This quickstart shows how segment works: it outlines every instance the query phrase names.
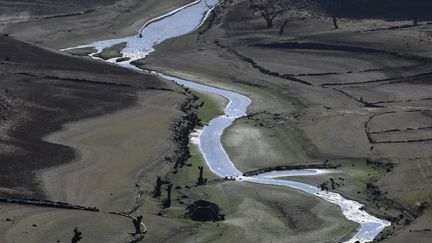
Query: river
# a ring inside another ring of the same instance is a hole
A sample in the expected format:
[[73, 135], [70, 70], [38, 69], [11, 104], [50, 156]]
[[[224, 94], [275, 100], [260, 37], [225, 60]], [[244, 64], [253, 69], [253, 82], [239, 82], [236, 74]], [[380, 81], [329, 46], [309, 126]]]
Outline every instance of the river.
[[[211, 120], [207, 126], [197, 132], [192, 140], [197, 144], [210, 170], [215, 174], [221, 177], [228, 177], [253, 183], [283, 186], [299, 190], [312, 195], [339, 206], [343, 214], [346, 218], [359, 224], [358, 230], [348, 242], [371, 242], [385, 227], [390, 226], [390, 222], [374, 217], [363, 210], [363, 205], [355, 201], [346, 199], [337, 193], [322, 191], [314, 185], [276, 178], [294, 176], [311, 176], [323, 173], [331, 173], [331, 171], [319, 170], [303, 170], [271, 172], [249, 177], [242, 176], [242, 172], [237, 169], [222, 146], [221, 139], [224, 130], [231, 125], [237, 118], [247, 115], [247, 109], [252, 101], [247, 97], [238, 93], [205, 85], [160, 73], [153, 72], [162, 77], [195, 90], [221, 96], [230, 101], [224, 110], [224, 114]], [[155, 46], [168, 39], [191, 33], [202, 24], [214, 6], [218, 4], [218, 0], [208, 0], [204, 1], [196, 1], [150, 21], [144, 25], [137, 35], [123, 38], [104, 40], [67, 49], [94, 47], [98, 51], [90, 55], [94, 58], [96, 54], [113, 45], [126, 42], [126, 46], [121, 52], [124, 57], [130, 58], [126, 61], [116, 63], [117, 58], [106, 60], [125, 67], [139, 69], [130, 63], [143, 58], [153, 51]]]

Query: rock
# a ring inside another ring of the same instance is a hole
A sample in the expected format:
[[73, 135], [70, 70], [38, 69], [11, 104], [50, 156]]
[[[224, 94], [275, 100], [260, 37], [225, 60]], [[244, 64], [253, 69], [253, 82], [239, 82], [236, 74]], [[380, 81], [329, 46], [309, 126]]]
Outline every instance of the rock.
[[127, 61], [131, 59], [128, 57], [119, 57], [121, 58], [117, 58], [116, 61], [117, 63]]
[[217, 221], [224, 220], [224, 215], [220, 213], [220, 209], [218, 205], [214, 203], [208, 201], [202, 200], [198, 200], [186, 208], [186, 211], [185, 216], [190, 218], [195, 221]]

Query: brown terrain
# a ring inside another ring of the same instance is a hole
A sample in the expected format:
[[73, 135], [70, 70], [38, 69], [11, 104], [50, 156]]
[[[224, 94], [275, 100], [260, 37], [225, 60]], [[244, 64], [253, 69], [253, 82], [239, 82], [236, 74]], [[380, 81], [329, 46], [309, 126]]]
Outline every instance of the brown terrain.
[[[119, 30], [135, 32], [133, 26], [129, 31], [122, 27], [135, 24], [139, 26], [151, 18], [150, 11], [158, 15], [182, 5], [181, 1], [163, 4], [147, 1], [143, 5], [137, 1], [91, 1], [75, 2], [59, 1], [1, 1], [1, 24], [3, 33], [0, 38], [0, 63], [1, 135], [0, 158], [2, 169], [0, 175], [0, 222], [1, 242], [42, 242], [71, 241], [74, 227], [78, 227], [88, 242], [122, 242], [142, 238], [141, 234], [133, 236], [132, 216], [139, 190], [136, 186], [144, 168], [154, 166], [168, 154], [173, 153], [178, 144], [172, 139], [174, 124], [182, 115], [181, 107], [188, 102], [188, 95], [177, 85], [159, 78], [99, 62], [67, 55], [35, 45], [43, 43], [52, 48], [80, 44], [85, 38], [63, 28], [80, 27], [94, 24], [94, 30], [81, 30], [83, 35], [98, 30], [105, 31], [108, 27], [99, 25], [94, 20], [105, 22], [104, 18], [125, 18], [117, 23]], [[124, 12], [129, 8], [141, 11], [141, 16], [132, 11], [129, 17]], [[67, 129], [66, 135], [60, 136], [52, 132]], [[110, 145], [100, 141], [111, 141]], [[83, 123], [72, 123], [79, 120]], [[96, 38], [96, 34], [88, 39]]]
[[[196, 117], [218, 115], [224, 101], [219, 98], [197, 94], [206, 104], [200, 108], [190, 92], [166, 80], [81, 57], [74, 57], [55, 50], [105, 39], [133, 35], [149, 20], [191, 1], [184, 0], [162, 1], [115, 0], [109, 1], [14, 1], [0, 0], [0, 30], [7, 35], [0, 37], [0, 161], [3, 168], [0, 172], [0, 242], [69, 242], [76, 226], [83, 234], [83, 242], [132, 242], [143, 239], [152, 242], [223, 242], [240, 241], [263, 242], [340, 242], [350, 238], [357, 225], [345, 219], [336, 206], [292, 189], [227, 181], [217, 178], [204, 168], [205, 185], [197, 186], [198, 167], [204, 164], [195, 146], [187, 145], [189, 132], [199, 123]], [[394, 1], [390, 8], [387, 1], [361, 1], [363, 5], [347, 4], [334, 8], [319, 1], [298, 0], [288, 1], [291, 9], [277, 16], [273, 28], [267, 28], [263, 18], [250, 9], [248, 1], [236, 0], [220, 5], [201, 28], [191, 34], [162, 43], [157, 51], [137, 65], [243, 93], [252, 98], [251, 114], [239, 120], [225, 132], [223, 141], [231, 157], [239, 169], [246, 172], [281, 165], [285, 166], [313, 164], [325, 161], [341, 166], [336, 173], [296, 179], [317, 185], [325, 185], [347, 197], [364, 203], [369, 212], [392, 222], [392, 226], [379, 236], [378, 241], [395, 242], [429, 242], [431, 236], [432, 138], [430, 76], [432, 71], [431, 32], [427, 1], [417, 1], [409, 9], [403, 1]], [[186, 208], [199, 198], [217, 202], [226, 220], [215, 222], [197, 222], [185, 217]], [[162, 184], [160, 197], [153, 195], [157, 176], [172, 183], [170, 206], [166, 208], [168, 184]], [[148, 233], [134, 235], [132, 219], [141, 214]], [[102, 54], [107, 58], [118, 55], [117, 47]], [[339, 29], [335, 30], [330, 16], [337, 16]], [[280, 27], [285, 23], [285, 30], [280, 34]]]
[[[375, 6], [375, 13], [360, 3], [343, 5], [339, 11], [324, 8], [315, 1], [291, 1], [290, 9], [275, 18], [273, 28], [267, 28], [266, 23], [259, 13], [254, 13], [247, 1], [235, 1], [230, 4], [221, 5], [205, 25], [193, 34], [165, 42], [149, 57], [137, 63], [146, 68], [165, 72], [216, 86], [239, 91], [252, 98], [251, 115], [238, 121], [224, 133], [224, 142], [233, 160], [243, 172], [279, 165], [301, 164], [327, 160], [334, 164], [341, 164], [340, 174], [296, 179], [319, 185], [324, 182], [330, 185], [330, 178], [336, 182], [333, 189], [349, 198], [354, 198], [365, 204], [368, 211], [391, 221], [392, 225], [377, 239], [391, 242], [405, 242], [409, 239], [419, 242], [428, 242], [432, 236], [430, 225], [432, 218], [431, 158], [432, 154], [431, 85], [432, 57], [430, 53], [432, 28], [427, 10], [416, 13], [413, 9], [430, 9], [430, 4], [425, 1], [400, 1], [387, 7], [364, 1]], [[337, 16], [339, 28], [335, 30], [330, 16]], [[286, 22], [284, 32], [280, 34], [280, 27]], [[187, 63], [181, 60], [194, 60]]]
[[119, 37], [123, 37], [136, 34], [143, 25], [150, 20], [192, 1], [193, 0], [181, 0], [159, 1], [149, 0], [145, 1], [135, 0], [73, 0], [57, 1], [53, 0], [43, 1], [15, 0], [0, 0], [0, 7], [2, 11], [0, 17], [0, 29], [5, 33], [9, 33], [21, 40], [25, 40], [37, 44], [57, 49], [71, 47], [81, 44], [84, 44], [99, 40]]
[[[4, 106], [2, 128], [4, 132], [1, 161], [7, 169], [1, 171], [2, 187], [0, 210], [1, 219], [0, 230], [3, 242], [45, 242], [68, 241], [72, 238], [74, 226], [83, 232], [83, 240], [90, 242], [122, 242], [141, 239], [144, 235], [133, 235], [132, 217], [143, 215], [145, 225], [149, 230], [145, 236], [148, 241], [175, 241], [262, 240], [267, 241], [287, 239], [305, 241], [344, 239], [351, 235], [356, 225], [344, 219], [336, 206], [321, 201], [292, 190], [225, 181], [214, 177], [206, 169], [204, 176], [210, 180], [205, 186], [194, 187], [202, 160], [195, 149], [191, 150], [192, 156], [187, 162], [188, 166], [180, 166], [177, 170], [174, 163], [167, 163], [167, 159], [182, 162], [184, 149], [179, 141], [188, 141], [188, 133], [178, 133], [191, 124], [182, 110], [193, 111], [191, 96], [174, 84], [157, 78], [103, 63], [50, 51], [3, 35], [1, 40], [4, 57], [2, 76]], [[227, 215], [224, 222], [197, 222], [184, 218], [185, 208], [198, 199], [216, 201]], [[176, 184], [172, 194], [172, 205], [168, 208], [162, 206], [166, 196], [165, 187], [162, 188], [162, 196], [153, 198], [152, 193], [155, 179], [159, 174]], [[224, 100], [208, 97], [207, 102], [214, 101], [218, 113]]]
[[[196, 108], [191, 95], [172, 83], [147, 75], [86, 59], [73, 57], [46, 48], [64, 48], [108, 38], [132, 35], [147, 21], [191, 1], [127, 1], [86, 1], [81, 3], [62, 1], [2, 1], [1, 29], [5, 35], [1, 37], [2, 132], [1, 161], [5, 169], [1, 171], [0, 242], [68, 242], [73, 238], [76, 226], [85, 242], [132, 242], [141, 240], [154, 241], [229, 241], [233, 240], [268, 241], [292, 240], [306, 242], [322, 240], [347, 239], [353, 232], [357, 225], [344, 219], [338, 208], [293, 190], [224, 181], [216, 178], [204, 168], [204, 176], [210, 180], [206, 185], [195, 187], [199, 167], [204, 164], [195, 147], [190, 147], [191, 158], [185, 161], [189, 156], [188, 135], [196, 123]], [[184, 217], [187, 207], [200, 198], [216, 202], [226, 216], [223, 222], [196, 222]], [[219, 98], [197, 94], [206, 103], [199, 111], [199, 117], [205, 121], [218, 114], [225, 101]], [[161, 196], [154, 198], [154, 188], [157, 175], [174, 183], [171, 194], [172, 200], [170, 207], [166, 208], [166, 185], [162, 185]], [[134, 234], [132, 219], [140, 215], [144, 216], [141, 230], [148, 229], [147, 234]], [[116, 48], [105, 55], [118, 55]]]

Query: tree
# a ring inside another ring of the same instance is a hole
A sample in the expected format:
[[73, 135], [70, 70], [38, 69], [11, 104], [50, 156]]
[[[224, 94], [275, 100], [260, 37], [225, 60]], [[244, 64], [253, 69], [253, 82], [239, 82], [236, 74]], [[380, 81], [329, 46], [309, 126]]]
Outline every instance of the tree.
[[322, 0], [321, 3], [322, 7], [327, 10], [327, 11], [330, 15], [331, 16], [334, 28], [334, 29], [338, 29], [339, 28], [338, 23], [338, 16], [340, 13], [342, 9], [344, 3], [343, 1], [345, 0]]
[[152, 192], [153, 198], [160, 197], [161, 195], [161, 189], [162, 185], [167, 184], [168, 184], [171, 182], [165, 177], [164, 181], [163, 179], [162, 181], [161, 176], [157, 176], [157, 178], [156, 183]]
[[169, 183], [166, 189], [167, 193], [167, 197], [163, 202], [162, 204], [163, 208], [169, 208], [171, 205], [171, 192], [173, 185], [171, 182], [170, 185]]
[[160, 176], [157, 176], [156, 185], [155, 183], [154, 189], [152, 193], [153, 194], [153, 198], [160, 197], [161, 195], [161, 191], [162, 181]]
[[82, 239], [82, 232], [79, 231], [77, 227], [75, 227], [74, 230], [74, 235], [72, 239], [71, 240], [72, 243], [76, 243]]
[[328, 191], [329, 190], [327, 184], [327, 182], [324, 182], [319, 185], [321, 186], [319, 186], [322, 191]]
[[289, 9], [288, 5], [288, 1], [284, 0], [249, 0], [250, 2], [250, 7], [253, 11], [258, 12], [259, 12], [262, 17], [263, 17], [267, 24], [267, 28], [272, 28], [273, 26], [273, 21], [276, 17], [284, 12]]
[[335, 29], [338, 29], [339, 27], [337, 23], [337, 18], [334, 14], [332, 17], [333, 24]]
[[283, 35], [284, 31], [285, 28], [288, 23], [288, 20], [285, 20], [281, 26], [279, 31], [279, 35]]
[[141, 228], [141, 223], [143, 216], [139, 215], [141, 216], [139, 216], [136, 218], [135, 218], [132, 220], [135, 228], [135, 235], [140, 234], [142, 233]]
[[199, 173], [199, 177], [198, 177], [196, 185], [204, 185], [205, 183], [205, 179], [203, 177], [203, 171], [204, 167], [200, 166], [198, 168], [200, 172]]

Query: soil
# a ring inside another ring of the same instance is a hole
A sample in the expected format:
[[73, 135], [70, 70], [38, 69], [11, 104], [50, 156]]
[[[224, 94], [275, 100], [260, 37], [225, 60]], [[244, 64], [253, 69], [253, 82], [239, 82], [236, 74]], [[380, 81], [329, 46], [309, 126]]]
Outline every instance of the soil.
[[0, 84], [1, 96], [7, 103], [1, 111], [2, 115], [2, 147], [1, 160], [4, 167], [1, 172], [0, 182], [2, 186], [1, 194], [6, 195], [17, 193], [22, 196], [39, 198], [43, 197], [34, 178], [34, 171], [70, 161], [76, 156], [71, 148], [42, 141], [41, 138], [51, 132], [61, 129], [64, 123], [89, 117], [93, 117], [134, 105], [137, 101], [136, 92], [140, 90], [166, 88], [172, 86], [151, 76], [145, 76], [137, 73], [112, 66], [86, 60], [73, 58], [37, 47], [14, 39], [10, 37], [0, 36], [0, 44], [2, 65], [5, 69], [2, 73], [2, 80]]
[[[366, 205], [367, 210], [378, 216], [392, 219], [394, 227], [390, 227], [377, 239], [404, 243], [405, 236], [410, 234], [421, 243], [429, 236], [429, 231], [415, 231], [411, 228], [422, 228], [423, 222], [430, 221], [430, 215], [426, 213], [419, 214], [415, 204], [431, 205], [429, 171], [431, 154], [430, 145], [430, 97], [425, 93], [430, 87], [431, 30], [427, 16], [419, 17], [418, 25], [412, 25], [412, 19], [401, 14], [402, 0], [388, 9], [384, 18], [375, 19], [358, 9], [364, 16], [345, 14], [338, 19], [339, 29], [335, 30], [326, 9], [293, 7], [275, 19], [273, 28], [267, 29], [264, 19], [251, 11], [246, 1], [237, 1], [225, 9], [220, 9], [214, 19], [192, 34], [162, 43], [155, 52], [139, 63], [146, 68], [167, 72], [215, 86], [238, 91], [251, 97], [253, 101], [250, 112], [257, 115], [248, 119], [240, 119], [224, 133], [224, 143], [231, 158], [242, 171], [254, 170], [281, 165], [290, 165], [328, 159], [331, 163], [342, 164], [343, 178], [347, 180], [342, 187], [335, 190]], [[377, 168], [369, 164], [363, 165], [367, 159], [394, 166]], [[367, 189], [368, 182], [375, 185], [381, 192], [371, 194]], [[308, 177], [301, 180], [320, 185], [324, 179], [312, 179]], [[287, 20], [284, 34], [279, 35], [279, 28]], [[186, 64], [181, 60], [195, 60]], [[418, 3], [404, 2], [413, 6]], [[412, 177], [420, 173], [423, 177]]]
[[[344, 218], [337, 207], [291, 189], [220, 180], [204, 169], [205, 185], [195, 186], [199, 166], [205, 165], [195, 145], [190, 145], [179, 154], [175, 129], [187, 115], [180, 110], [190, 95], [175, 85], [158, 78], [100, 62], [71, 56], [45, 48], [60, 49], [105, 39], [135, 35], [145, 22], [189, 2], [185, 0], [165, 1], [120, 0], [116, 1], [47, 1], [38, 2], [1, 0], [0, 30], [13, 37], [0, 36], [0, 161], [5, 164], [0, 173], [1, 195], [61, 201], [79, 208], [71, 210], [15, 204], [1, 204], [0, 242], [24, 242], [69, 241], [76, 226], [83, 232], [84, 239], [90, 242], [121, 242], [134, 240], [131, 216], [144, 215], [143, 222], [149, 230], [145, 237], [149, 241], [251, 241], [340, 242], [350, 238], [357, 226]], [[341, 166], [336, 174], [294, 179], [320, 186], [323, 182], [336, 181], [338, 186], [331, 189], [365, 204], [368, 211], [393, 223], [378, 239], [390, 242], [428, 242], [430, 238], [431, 202], [430, 96], [432, 30], [427, 1], [363, 1], [365, 9], [350, 3], [337, 10], [322, 7], [303, 0], [293, 1], [292, 8], [274, 20], [274, 28], [267, 29], [264, 19], [250, 10], [246, 1], [239, 0], [216, 13], [196, 32], [164, 43], [140, 65], [196, 81], [240, 92], [252, 98], [251, 117], [239, 120], [224, 133], [224, 141], [228, 154], [243, 172], [278, 166], [307, 165], [326, 160]], [[199, 222], [184, 218], [185, 208], [198, 200], [214, 201], [225, 216], [224, 222]], [[151, 194], [157, 175], [174, 183], [170, 208], [160, 208], [166, 196], [164, 184], [161, 198], [153, 198]], [[218, 114], [225, 101], [199, 94], [205, 102], [198, 117], [205, 121]], [[170, 159], [180, 155], [185, 165], [176, 169]], [[334, 31], [331, 14], [338, 17], [339, 29]], [[94, 50], [83, 49], [71, 54], [83, 56]], [[279, 35], [279, 26], [287, 22], [283, 35]], [[98, 207], [99, 213], [79, 209]], [[426, 11], [412, 15], [420, 7]], [[419, 24], [412, 24], [416, 16]]]

